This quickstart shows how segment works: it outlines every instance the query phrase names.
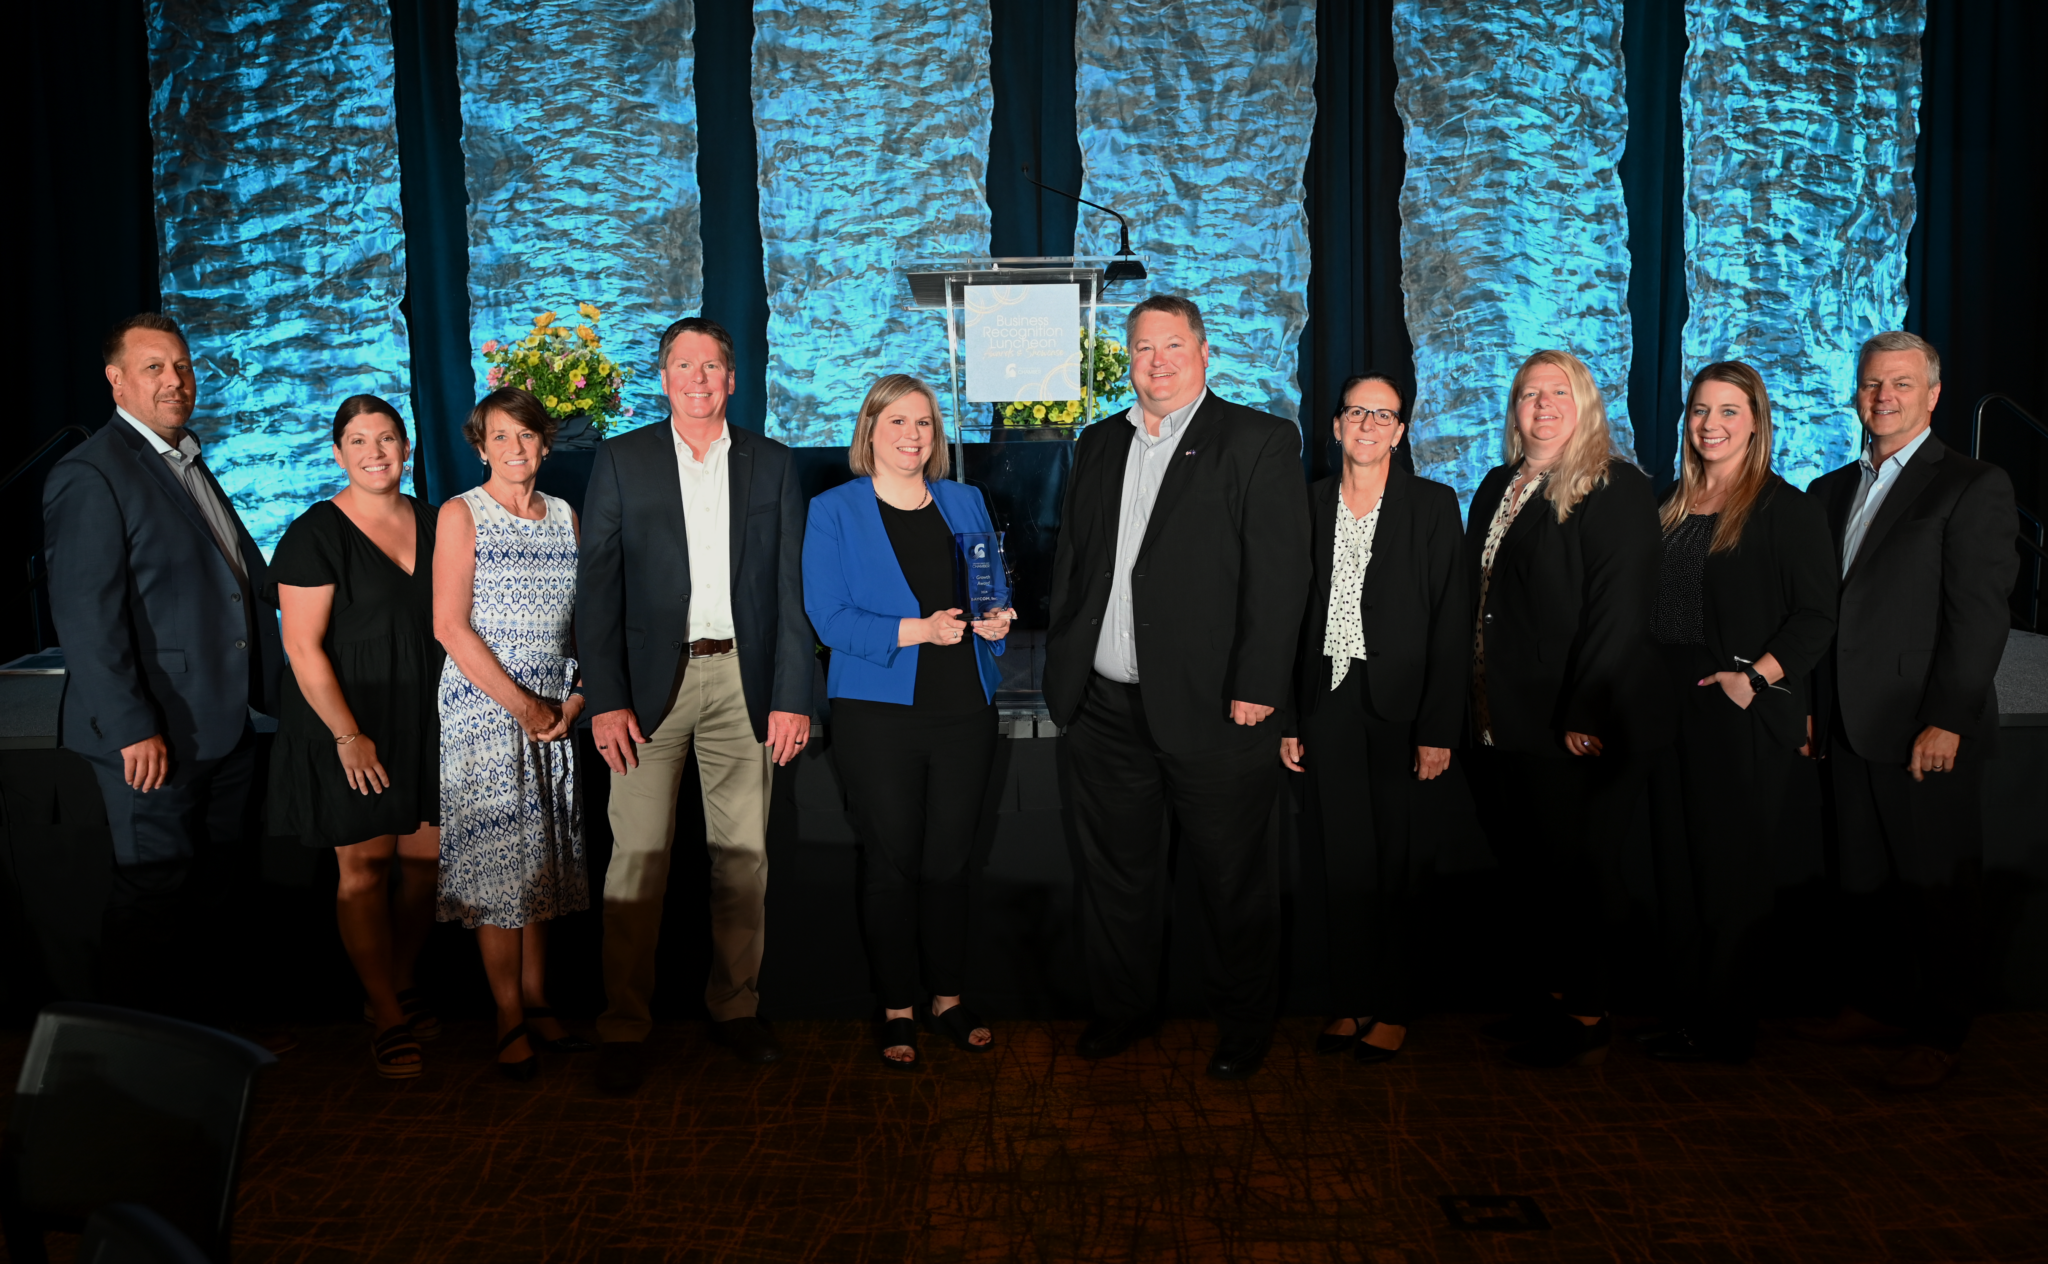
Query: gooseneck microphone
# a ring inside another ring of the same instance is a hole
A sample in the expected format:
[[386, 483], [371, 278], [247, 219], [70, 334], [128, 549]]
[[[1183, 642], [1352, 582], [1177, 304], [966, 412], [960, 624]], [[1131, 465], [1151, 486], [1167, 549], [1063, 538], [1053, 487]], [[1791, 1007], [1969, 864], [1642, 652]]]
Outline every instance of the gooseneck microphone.
[[1147, 272], [1142, 262], [1135, 257], [1130, 244], [1128, 220], [1111, 208], [1081, 197], [1077, 194], [1045, 184], [1031, 176], [1028, 164], [1021, 167], [1027, 181], [1042, 189], [1070, 199], [1080, 204], [1104, 211], [1118, 220], [1121, 228], [1121, 246], [1116, 257], [1105, 269], [1103, 279], [1104, 286], [1121, 280], [1141, 281], [1147, 279]]

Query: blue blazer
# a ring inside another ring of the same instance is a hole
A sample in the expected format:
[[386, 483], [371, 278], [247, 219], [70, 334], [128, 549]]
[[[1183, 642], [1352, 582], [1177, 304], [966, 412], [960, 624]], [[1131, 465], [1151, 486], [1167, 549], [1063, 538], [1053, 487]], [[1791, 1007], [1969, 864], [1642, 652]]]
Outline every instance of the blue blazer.
[[[924, 617], [898, 562], [880, 514], [870, 477], [859, 477], [811, 500], [803, 547], [804, 606], [820, 641], [833, 650], [827, 682], [827, 696], [908, 704], [914, 701], [919, 646], [898, 647], [900, 619]], [[943, 479], [928, 485], [942, 517], [955, 533], [994, 530], [980, 490]], [[1000, 676], [993, 658], [1003, 653], [1006, 643], [985, 641], [970, 632], [985, 693], [991, 702]], [[998, 575], [999, 593], [1005, 605], [1011, 600], [1006, 577]]]

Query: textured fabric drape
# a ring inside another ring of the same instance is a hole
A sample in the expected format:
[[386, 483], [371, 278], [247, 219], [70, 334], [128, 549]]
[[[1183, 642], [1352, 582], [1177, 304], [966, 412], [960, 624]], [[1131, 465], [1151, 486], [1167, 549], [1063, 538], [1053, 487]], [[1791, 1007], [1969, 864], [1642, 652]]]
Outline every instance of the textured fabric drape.
[[1683, 112], [1687, 154], [1686, 257], [1689, 310], [1682, 357], [1687, 374], [1714, 360], [1741, 359], [1760, 371], [1772, 396], [1777, 472], [1799, 487], [1852, 459], [1859, 449], [1860, 429], [1852, 403], [1857, 348], [1872, 333], [1901, 327], [1906, 312], [1906, 241], [1914, 216], [1913, 172], [1924, 5], [1915, 0], [1688, 0]]
[[[1122, 212], [1132, 222], [1132, 245], [1151, 271], [1150, 282], [1108, 294], [1118, 302], [1159, 291], [1183, 294], [1200, 304], [1213, 353], [1208, 373], [1212, 389], [1232, 401], [1292, 419], [1297, 415], [1296, 355], [1307, 311], [1309, 247], [1302, 181], [1315, 114], [1315, 6], [1286, 0], [1221, 0], [1160, 7], [1082, 0], [1077, 23], [1078, 115], [1088, 197]], [[1120, 241], [1115, 219], [1086, 209], [1076, 238], [1083, 253], [1112, 254]]]
[[399, 307], [404, 291], [404, 233], [398, 185], [391, 32], [386, 7], [363, 0], [286, 0], [227, 8], [184, 0], [160, 0], [148, 8], [159, 270], [164, 306], [186, 329], [200, 385], [194, 427], [207, 445], [206, 460], [266, 555], [294, 517], [345, 481], [331, 457], [330, 423], [339, 400], [360, 392], [404, 400], [410, 389], [408, 343]]

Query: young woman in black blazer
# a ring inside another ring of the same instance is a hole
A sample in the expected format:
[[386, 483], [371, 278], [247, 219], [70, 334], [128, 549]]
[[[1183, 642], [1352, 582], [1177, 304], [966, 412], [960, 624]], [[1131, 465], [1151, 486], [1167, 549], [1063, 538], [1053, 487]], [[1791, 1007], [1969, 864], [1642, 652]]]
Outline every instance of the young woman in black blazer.
[[1620, 904], [1617, 853], [1632, 812], [1640, 802], [1653, 752], [1669, 741], [1672, 718], [1648, 629], [1660, 535], [1650, 479], [1613, 452], [1603, 402], [1586, 366], [1568, 353], [1542, 350], [1518, 370], [1508, 395], [1507, 463], [1489, 472], [1471, 502], [1465, 560], [1475, 612], [1469, 767], [1483, 828], [1514, 885], [1521, 953], [1533, 967], [1541, 1001], [1529, 1013], [1488, 1028], [1511, 1043], [1510, 1059], [1534, 1066], [1588, 1065], [1603, 1060], [1611, 1038], [1606, 1014], [1605, 941]]
[[1461, 534], [1455, 492], [1444, 485], [1414, 476], [1392, 458], [1405, 434], [1404, 402], [1390, 378], [1373, 372], [1347, 381], [1332, 429], [1342, 449], [1342, 471], [1312, 486], [1314, 577], [1297, 666], [1295, 705], [1299, 735], [1282, 738], [1282, 761], [1293, 771], [1306, 770], [1321, 812], [1332, 973], [1343, 1007], [1318, 1040], [1319, 1053], [1350, 1051], [1362, 1063], [1384, 1062], [1399, 1052], [1415, 1007], [1411, 963], [1411, 907], [1428, 858], [1416, 855], [1410, 839], [1414, 791], [1445, 771], [1462, 725], [1469, 665], [1470, 596], [1460, 574]]
[[1670, 1061], [1742, 1061], [1752, 1052], [1755, 1006], [1743, 984], [1757, 966], [1755, 936], [1771, 901], [1770, 858], [1789, 839], [1788, 818], [1818, 822], [1819, 784], [1808, 754], [1811, 738], [1810, 678], [1833, 638], [1838, 588], [1834, 549], [1823, 506], [1771, 472], [1773, 424], [1763, 378], [1747, 364], [1723, 361], [1701, 369], [1689, 388], [1680, 481], [1662, 507], [1663, 544], [1652, 630], [1677, 700], [1677, 741], [1660, 756], [1652, 778], [1652, 796], [1662, 920], [1674, 946], [1673, 1024], [1643, 1045], [1649, 1056]]

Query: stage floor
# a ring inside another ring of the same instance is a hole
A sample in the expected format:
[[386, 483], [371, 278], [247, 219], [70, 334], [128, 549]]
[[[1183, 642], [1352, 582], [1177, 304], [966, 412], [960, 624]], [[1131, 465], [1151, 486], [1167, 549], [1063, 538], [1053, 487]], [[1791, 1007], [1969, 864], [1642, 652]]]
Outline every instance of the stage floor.
[[[244, 1173], [237, 1261], [997, 1261], [1856, 1261], [2040, 1260], [2048, 1231], [2048, 1014], [2001, 1014], [1984, 1019], [1958, 1077], [1934, 1095], [1894, 1099], [1870, 1087], [1889, 1055], [1770, 1041], [1747, 1067], [1672, 1068], [1650, 1062], [1626, 1039], [1602, 1069], [1541, 1073], [1506, 1066], [1469, 1016], [1430, 1020], [1395, 1064], [1374, 1069], [1312, 1055], [1315, 1022], [1288, 1020], [1267, 1070], [1246, 1084], [1205, 1079], [1207, 1025], [1180, 1021], [1122, 1058], [1092, 1065], [1070, 1055], [1077, 1023], [1001, 1024], [1002, 1050], [985, 1058], [932, 1047], [924, 1073], [893, 1074], [874, 1063], [864, 1024], [839, 1020], [781, 1023], [790, 1056], [766, 1071], [738, 1066], [691, 1025], [659, 1028], [652, 1075], [636, 1099], [597, 1096], [590, 1057], [551, 1057], [537, 1083], [510, 1086], [488, 1070], [488, 1025], [461, 1021], [428, 1049], [427, 1074], [395, 1086], [372, 1075], [363, 1026], [313, 1028], [262, 1085]], [[1441, 1195], [1530, 1195], [1552, 1227], [1504, 1233], [1450, 1228]], [[0, 1069], [11, 1084], [25, 1040], [0, 1036]], [[76, 1239], [52, 1242], [68, 1260]]]

